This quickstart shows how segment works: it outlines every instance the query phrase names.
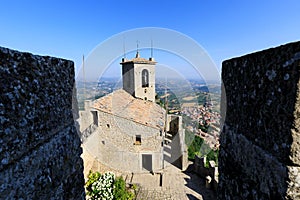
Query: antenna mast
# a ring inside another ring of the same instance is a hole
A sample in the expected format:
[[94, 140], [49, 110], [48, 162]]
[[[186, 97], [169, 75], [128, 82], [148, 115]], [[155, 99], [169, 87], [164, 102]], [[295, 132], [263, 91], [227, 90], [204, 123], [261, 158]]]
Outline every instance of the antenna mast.
[[125, 43], [125, 37], [123, 35], [123, 46], [124, 58], [125, 60], [126, 56]]
[[137, 41], [137, 49], [136, 58], [139, 58], [140, 57], [139, 52], [139, 41], [137, 39], [136, 43]]

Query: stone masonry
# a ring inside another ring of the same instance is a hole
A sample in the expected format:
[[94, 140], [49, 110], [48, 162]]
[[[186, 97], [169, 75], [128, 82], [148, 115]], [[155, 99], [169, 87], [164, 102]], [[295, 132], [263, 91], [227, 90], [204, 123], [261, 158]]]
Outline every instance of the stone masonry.
[[72, 108], [72, 93], [74, 85], [74, 63], [71, 61], [45, 56], [38, 56], [27, 53], [23, 53], [5, 48], [0, 48], [0, 85], [1, 90], [0, 95], [0, 163], [0, 199], [84, 199], [84, 194], [83, 163], [80, 157], [82, 150], [80, 147], [80, 139], [73, 119]]
[[222, 116], [224, 120], [224, 124], [220, 139], [221, 145], [219, 159], [219, 178], [218, 199], [222, 200], [227, 199], [300, 199], [300, 70], [300, 42], [296, 42], [274, 48], [231, 59], [223, 62], [222, 71], [222, 78], [225, 89], [222, 95]]

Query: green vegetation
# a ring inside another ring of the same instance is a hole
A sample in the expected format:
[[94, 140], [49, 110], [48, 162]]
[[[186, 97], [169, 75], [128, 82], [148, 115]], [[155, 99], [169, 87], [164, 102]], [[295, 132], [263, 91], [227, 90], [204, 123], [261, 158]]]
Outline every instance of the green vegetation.
[[188, 159], [193, 160], [195, 159], [195, 155], [198, 155], [200, 151], [201, 146], [203, 145], [204, 141], [203, 139], [197, 136], [196, 136], [190, 145], [189, 144], [188, 151]]
[[206, 95], [202, 92], [197, 92], [196, 94], [197, 96], [197, 100], [199, 105], [204, 105], [204, 104], [206, 101]]
[[127, 190], [125, 181], [124, 180], [122, 177], [117, 177], [114, 183], [114, 189], [113, 193], [114, 199], [121, 200], [135, 199], [133, 198], [135, 197], [134, 193], [131, 192]]
[[[156, 103], [160, 105], [162, 107], [166, 109], [166, 105], [168, 108], [168, 110], [180, 110], [181, 108], [180, 104], [178, 99], [174, 93], [170, 91], [168, 91], [168, 95], [169, 96], [165, 97], [165, 93], [162, 91], [158, 92], [157, 91], [156, 98]], [[166, 101], [167, 98], [167, 102]], [[167, 103], [167, 105], [165, 104]]]
[[218, 158], [219, 150], [212, 150], [205, 142], [202, 138], [198, 136], [193, 136], [195, 135], [191, 132], [187, 130], [186, 129], [185, 140], [185, 141], [188, 147], [188, 159], [190, 160], [194, 160], [196, 155], [199, 157], [203, 157], [205, 156], [207, 157], [205, 165], [205, 167], [208, 167], [209, 165], [209, 161], [213, 160], [218, 166]]
[[[114, 174], [110, 172], [105, 173], [102, 175], [98, 172], [93, 172], [91, 170], [88, 176], [88, 180], [85, 185], [87, 193], [88, 199], [95, 200], [106, 199], [115, 200], [113, 199], [122, 200], [131, 200], [135, 198], [135, 194], [127, 188], [126, 189], [126, 184], [123, 178], [118, 176], [116, 179]], [[136, 185], [133, 189], [133, 191], [137, 189]]]
[[208, 166], [208, 162], [212, 160], [215, 161], [216, 165], [218, 165], [218, 161], [219, 149], [215, 150], [211, 150], [207, 155], [207, 164]]

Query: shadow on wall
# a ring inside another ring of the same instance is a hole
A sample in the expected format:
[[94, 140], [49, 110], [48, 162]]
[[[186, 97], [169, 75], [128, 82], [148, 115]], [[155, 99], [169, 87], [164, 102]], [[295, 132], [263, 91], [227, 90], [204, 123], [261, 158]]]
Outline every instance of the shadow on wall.
[[[209, 189], [206, 188], [206, 186], [205, 179], [197, 175], [194, 171], [194, 167], [193, 165], [189, 165], [187, 169], [183, 172], [190, 178], [185, 178], [186, 183], [186, 187], [187, 187], [196, 192], [202, 196], [203, 200], [214, 200], [216, 199], [216, 195], [213, 190]], [[191, 194], [187, 194], [187, 197], [190, 199], [198, 199], [195, 197]]]
[[167, 117], [168, 121], [167, 123], [166, 132], [164, 140], [164, 161], [165, 161], [171, 164], [179, 169], [184, 170], [186, 167], [186, 162], [188, 162], [183, 159], [187, 159], [185, 155], [184, 157], [184, 150], [185, 146], [184, 139], [184, 131], [182, 128], [182, 120], [181, 116], [173, 115], [169, 114]]

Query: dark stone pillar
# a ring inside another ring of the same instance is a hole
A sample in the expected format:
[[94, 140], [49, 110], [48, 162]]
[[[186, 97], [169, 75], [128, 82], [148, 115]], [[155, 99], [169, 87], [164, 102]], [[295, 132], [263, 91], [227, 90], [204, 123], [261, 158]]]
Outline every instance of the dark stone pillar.
[[0, 137], [0, 199], [83, 199], [85, 195], [84, 191], [83, 162], [80, 156], [82, 152], [79, 136], [75, 127], [72, 111], [72, 95], [74, 84], [74, 63], [67, 60], [45, 56], [38, 56], [27, 53], [23, 53], [5, 48], [0, 48]]
[[299, 85], [300, 71], [300, 42], [295, 42], [274, 48], [232, 59], [223, 62], [222, 69], [222, 78], [225, 89], [225, 93], [223, 90], [222, 116], [224, 120], [224, 126], [220, 138], [219, 173], [219, 178], [218, 199], [222, 200], [228, 199], [300, 199], [300, 101]]

